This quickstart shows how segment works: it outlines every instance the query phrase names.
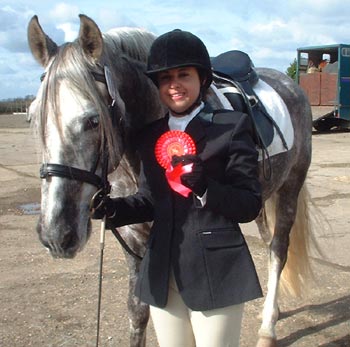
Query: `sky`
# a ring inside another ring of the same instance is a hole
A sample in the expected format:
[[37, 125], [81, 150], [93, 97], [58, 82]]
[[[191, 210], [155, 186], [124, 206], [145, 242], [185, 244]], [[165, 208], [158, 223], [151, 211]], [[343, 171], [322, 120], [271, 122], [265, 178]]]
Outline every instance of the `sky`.
[[296, 50], [300, 47], [339, 43], [350, 43], [349, 17], [350, 13], [350, 1], [346, 0], [224, 0], [189, 0], [180, 2], [164, 0], [77, 0], [73, 1], [37, 0], [0, 0], [0, 100], [35, 95], [40, 83], [40, 76], [43, 70], [31, 55], [27, 41], [27, 26], [33, 15], [38, 15], [40, 23], [46, 34], [59, 44], [76, 39], [79, 28], [79, 14], [85, 14], [94, 20], [103, 33], [112, 28], [127, 26], [144, 28], [158, 35], [177, 28], [189, 31], [200, 37], [213, 57], [228, 50], [239, 49], [249, 54], [256, 67], [270, 67], [285, 72], [296, 57]]

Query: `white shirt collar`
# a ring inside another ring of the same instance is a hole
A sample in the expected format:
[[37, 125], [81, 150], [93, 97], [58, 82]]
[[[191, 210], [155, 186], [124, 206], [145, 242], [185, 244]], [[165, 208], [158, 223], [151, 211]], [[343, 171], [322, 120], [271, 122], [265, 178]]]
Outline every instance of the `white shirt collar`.
[[168, 123], [170, 131], [171, 130], [179, 130], [184, 131], [187, 126], [192, 119], [202, 110], [204, 106], [204, 102], [200, 102], [202, 103], [190, 113], [190, 114], [179, 117], [173, 116], [171, 112], [169, 110], [169, 119]]

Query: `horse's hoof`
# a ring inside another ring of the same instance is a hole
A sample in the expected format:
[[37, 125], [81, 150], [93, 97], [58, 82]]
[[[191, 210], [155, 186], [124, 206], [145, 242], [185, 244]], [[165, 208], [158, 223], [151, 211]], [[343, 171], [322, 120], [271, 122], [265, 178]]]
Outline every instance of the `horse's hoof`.
[[277, 342], [275, 338], [267, 337], [260, 337], [256, 346], [257, 347], [277, 347]]

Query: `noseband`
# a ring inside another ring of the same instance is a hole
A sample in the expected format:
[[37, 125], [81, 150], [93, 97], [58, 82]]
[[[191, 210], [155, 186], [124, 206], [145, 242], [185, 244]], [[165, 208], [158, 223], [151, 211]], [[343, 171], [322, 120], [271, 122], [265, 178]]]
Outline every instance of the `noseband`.
[[94, 173], [95, 172], [80, 169], [73, 167], [59, 164], [45, 163], [40, 166], [40, 178], [45, 179], [56, 176], [57, 177], [66, 178], [79, 181], [90, 184], [98, 188], [98, 189], [102, 188], [105, 184], [104, 179]]

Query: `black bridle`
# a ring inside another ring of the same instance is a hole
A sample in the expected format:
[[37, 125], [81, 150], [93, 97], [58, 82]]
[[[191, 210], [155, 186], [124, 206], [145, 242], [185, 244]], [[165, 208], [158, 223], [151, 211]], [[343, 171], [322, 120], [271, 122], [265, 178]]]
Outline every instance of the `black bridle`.
[[[106, 141], [104, 141], [102, 153], [99, 156], [95, 164], [90, 171], [83, 169], [76, 168], [71, 166], [53, 163], [43, 163], [40, 168], [40, 179], [47, 179], [50, 177], [60, 177], [90, 184], [94, 186], [98, 189], [93, 198], [97, 196], [106, 196], [110, 193], [111, 187], [108, 178], [108, 152], [106, 147]], [[118, 240], [122, 246], [127, 252], [138, 260], [143, 259], [130, 248], [115, 227], [110, 227], [113, 234]], [[122, 124], [122, 117], [117, 121], [116, 103], [111, 95], [112, 102], [108, 106], [113, 125], [117, 123]], [[105, 75], [101, 73], [93, 72], [91, 73], [96, 81], [104, 83], [108, 87]], [[102, 170], [101, 177], [95, 173], [99, 163], [101, 163]], [[43, 81], [45, 77], [45, 73], [41, 75], [40, 81]], [[121, 157], [122, 153], [120, 153]]]
[[53, 176], [71, 179], [83, 182], [88, 183], [100, 189], [105, 186], [106, 182], [104, 182], [105, 180], [91, 171], [84, 170], [69, 166], [59, 164], [47, 163], [43, 163], [40, 168], [40, 179], [46, 179], [51, 176]]

